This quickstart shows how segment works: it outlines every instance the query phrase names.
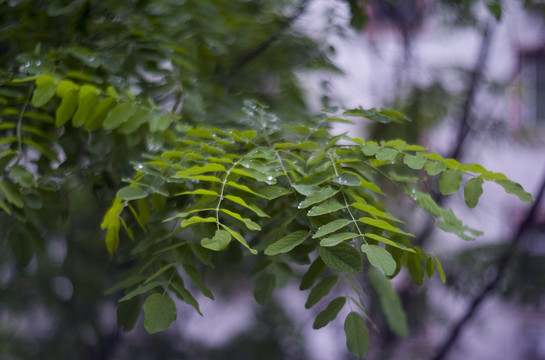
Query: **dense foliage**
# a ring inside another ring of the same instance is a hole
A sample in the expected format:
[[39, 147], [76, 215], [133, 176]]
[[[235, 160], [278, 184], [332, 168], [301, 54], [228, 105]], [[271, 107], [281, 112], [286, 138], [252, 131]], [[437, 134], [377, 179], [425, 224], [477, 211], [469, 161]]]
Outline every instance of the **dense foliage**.
[[[293, 70], [318, 67], [331, 69], [314, 43], [300, 34], [282, 32], [305, 5], [288, 2], [232, 2], [225, 6], [213, 1], [185, 1], [121, 2], [76, 1], [68, 2], [0, 1], [0, 50], [0, 156], [1, 168], [0, 197], [3, 263], [17, 262], [20, 274], [35, 259], [38, 272], [55, 265], [45, 254], [60, 235], [68, 245], [67, 259], [92, 247], [87, 256], [107, 258], [92, 244], [105, 235], [107, 250], [113, 255], [109, 269], [99, 268], [118, 281], [105, 294], [120, 294], [117, 319], [121, 329], [130, 330], [143, 310], [145, 328], [150, 334], [166, 329], [178, 316], [174, 296], [201, 312], [193, 290], [214, 298], [203, 277], [219, 276], [226, 263], [237, 263], [255, 275], [254, 296], [258, 303], [267, 304], [276, 288], [296, 277], [302, 291], [310, 290], [305, 307], [312, 308], [340, 282], [344, 292], [330, 301], [317, 316], [313, 328], [323, 328], [347, 306], [350, 310], [344, 321], [347, 348], [358, 357], [366, 355], [373, 315], [366, 310], [366, 290], [360, 283], [365, 276], [379, 297], [382, 310], [392, 331], [401, 337], [408, 333], [405, 315], [390, 280], [405, 268], [417, 285], [436, 272], [445, 281], [440, 259], [415, 245], [399, 214], [386, 206], [385, 198], [406, 194], [395, 201], [415, 203], [435, 219], [437, 227], [470, 241], [481, 233], [464, 225], [452, 210], [443, 208], [428, 192], [436, 185], [443, 196], [463, 190], [466, 205], [476, 207], [484, 181], [492, 181], [527, 203], [533, 199], [521, 186], [476, 164], [465, 165], [401, 140], [379, 142], [342, 135], [331, 137], [330, 124], [366, 120], [396, 124], [408, 121], [401, 113], [387, 109], [327, 109], [315, 117], [307, 115]], [[77, 278], [94, 274], [91, 266], [72, 280], [77, 292], [107, 290], [102, 282], [78, 287]], [[69, 273], [86, 264], [73, 264]], [[76, 307], [85, 308], [84, 295]], [[13, 275], [7, 286], [17, 286]], [[284, 41], [270, 43], [281, 35]]]

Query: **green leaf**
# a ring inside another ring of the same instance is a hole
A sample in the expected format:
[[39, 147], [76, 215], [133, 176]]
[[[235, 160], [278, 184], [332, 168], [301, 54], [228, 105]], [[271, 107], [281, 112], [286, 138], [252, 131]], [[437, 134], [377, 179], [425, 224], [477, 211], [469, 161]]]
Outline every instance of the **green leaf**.
[[212, 163], [202, 166], [197, 166], [187, 169], [180, 171], [179, 174], [188, 175], [197, 175], [209, 172], [222, 172], [226, 171], [225, 167], [223, 165], [214, 163]]
[[120, 134], [130, 134], [134, 132], [142, 125], [148, 122], [151, 111], [141, 108], [137, 108], [135, 112], [129, 119], [129, 120], [122, 124], [117, 130]]
[[[261, 196], [261, 195], [247, 186], [245, 185], [239, 184], [235, 182], [231, 181], [227, 181], [226, 184], [230, 186], [246, 192], [254, 195]], [[217, 179], [221, 182], [222, 181], [218, 178], [215, 179]]]
[[377, 152], [379, 148], [377, 143], [372, 141], [368, 141], [370, 142], [366, 142], [361, 148], [364, 155], [369, 156], [374, 156]]
[[335, 194], [339, 192], [339, 190], [334, 189], [328, 186], [329, 187], [322, 188], [314, 193], [310, 195], [302, 202], [297, 206], [300, 208], [306, 208], [310, 206], [311, 205], [321, 202], [335, 195]]
[[442, 161], [427, 161], [424, 166], [424, 170], [431, 176], [434, 176], [446, 170], [446, 166], [444, 162]]
[[329, 303], [327, 307], [321, 312], [317, 315], [315, 320], [313, 324], [313, 329], [319, 329], [326, 326], [329, 322], [335, 319], [338, 314], [344, 306], [346, 302], [346, 297], [337, 297]]
[[355, 174], [349, 172], [345, 172], [343, 173], [337, 177], [333, 178], [332, 181], [337, 184], [343, 186], [360, 186], [362, 182], [361, 178]]
[[163, 131], [167, 129], [170, 125], [174, 119], [170, 116], [164, 115], [161, 114], [152, 118], [149, 122], [150, 131], [153, 132]]
[[248, 218], [244, 218], [239, 214], [226, 209], [221, 209], [219, 210], [223, 212], [240, 221], [244, 223], [249, 230], [257, 230], [257, 231], [261, 230], [261, 227], [256, 223], [250, 219]]
[[131, 291], [120, 299], [119, 298], [119, 302], [127, 301], [133, 298], [157, 287], [163, 285], [164, 281], [161, 281], [157, 280], [144, 285], [141, 285], [135, 289]]
[[326, 235], [336, 231], [344, 227], [353, 221], [346, 219], [338, 219], [329, 223], [318, 228], [317, 232], [311, 237], [316, 238], [318, 238]]
[[144, 326], [148, 333], [151, 334], [162, 331], [169, 327], [176, 317], [176, 307], [174, 301], [169, 296], [156, 293], [149, 296], [144, 303], [143, 307], [144, 313]]
[[103, 128], [106, 130], [113, 130], [121, 126], [121, 125], [129, 120], [129, 118], [133, 116], [137, 109], [135, 105], [131, 103], [122, 103], [111, 110], [111, 111], [107, 116], [103, 123]]
[[234, 202], [246, 208], [251, 210], [257, 215], [260, 217], [270, 217], [262, 211], [262, 210], [255, 206], [247, 204], [241, 197], [230, 195], [225, 195], [224, 198]]
[[[335, 175], [334, 171], [325, 170], [323, 171], [313, 172], [313, 173], [307, 176], [303, 177], [300, 181], [298, 185], [319, 185], [335, 177]], [[309, 195], [304, 195], [307, 196]]]
[[310, 288], [318, 277], [327, 269], [326, 265], [321, 258], [322, 257], [317, 257], [309, 267], [306, 273], [303, 275], [299, 289], [302, 291]]
[[349, 350], [356, 356], [362, 358], [366, 355], [369, 345], [370, 338], [368, 329], [363, 318], [355, 312], [350, 312], [346, 318], [344, 325], [344, 329], [346, 336], [346, 343]]
[[320, 240], [320, 246], [328, 247], [337, 245], [341, 243], [346, 240], [358, 237], [359, 235], [355, 233], [351, 232], [343, 232], [339, 233], [336, 233], [328, 236]]
[[426, 162], [427, 161], [425, 157], [422, 153], [418, 153], [415, 155], [405, 154], [404, 157], [404, 164], [405, 164], [410, 168], [415, 170], [419, 170], [423, 169]]
[[74, 127], [79, 127], [84, 125], [87, 120], [91, 115], [94, 109], [98, 103], [98, 98], [97, 91], [96, 87], [89, 85], [85, 85], [79, 90], [78, 101], [78, 106], [73, 118], [72, 123]]
[[185, 272], [193, 283], [201, 292], [205, 296], [214, 301], [213, 293], [203, 284], [202, 279], [202, 275], [200, 271], [193, 265], [189, 263], [185, 262], [181, 264]]
[[114, 223], [118, 222], [118, 217], [124, 206], [124, 205], [121, 199], [117, 198], [115, 198], [110, 208], [106, 213], [101, 224], [101, 229], [105, 229], [113, 225]]
[[420, 255], [420, 251], [414, 254], [412, 253], [407, 255], [406, 262], [407, 262], [406, 266], [412, 279], [415, 284], [420, 285], [422, 284], [424, 276], [424, 271], [422, 267], [422, 263]]
[[186, 191], [175, 195], [190, 195], [192, 194], [197, 195], [206, 195], [219, 197], [220, 195], [216, 191], [204, 189], [200, 188], [202, 189], [191, 190], [193, 191]]
[[141, 306], [139, 297], [132, 298], [133, 299], [119, 303], [117, 310], [117, 322], [121, 329], [128, 331], [133, 329], [140, 313], [140, 306]]
[[493, 0], [490, 2], [486, 3], [486, 7], [487, 7], [489, 12], [494, 16], [497, 21], [500, 21], [502, 17], [502, 13], [503, 11], [502, 6], [500, 0]]
[[305, 241], [308, 238], [309, 232], [305, 230], [299, 230], [288, 235], [269, 245], [264, 251], [265, 255], [271, 256], [276, 255], [281, 253], [285, 253], [290, 251], [298, 245]]
[[415, 250], [409, 248], [404, 245], [391, 240], [382, 236], [371, 233], [368, 233], [364, 235], [364, 236], [380, 242], [382, 242], [386, 244], [406, 251], [415, 253]]
[[291, 186], [300, 194], [305, 196], [309, 196], [320, 190], [320, 189], [321, 188], [316, 185], [315, 185], [293, 184], [295, 185]]
[[289, 193], [289, 190], [285, 188], [278, 186], [266, 186], [255, 190], [258, 196], [268, 200], [273, 200], [281, 196], [285, 195]]
[[396, 218], [392, 215], [384, 212], [371, 205], [359, 202], [357, 203], [353, 203], [349, 206], [362, 210], [366, 212], [374, 217], [380, 217], [385, 219], [394, 221], [403, 223], [401, 222], [404, 222]]
[[359, 252], [351, 246], [345, 243], [342, 243], [333, 247], [324, 247], [320, 246], [319, 251], [320, 256], [326, 265], [335, 271], [344, 272], [355, 274], [362, 271], [363, 267]]
[[225, 249], [229, 244], [231, 240], [231, 236], [229, 232], [224, 230], [218, 229], [212, 239], [204, 238], [201, 241], [201, 245], [206, 248], [215, 251], [220, 251]]
[[439, 206], [431, 196], [430, 194], [425, 193], [417, 191], [413, 189], [410, 195], [413, 200], [424, 210], [434, 217], [440, 217], [445, 210]]
[[274, 176], [270, 175], [264, 174], [251, 168], [244, 168], [244, 170], [239, 168], [233, 168], [229, 170], [231, 173], [244, 176], [260, 182], [263, 182], [268, 184], [272, 184], [276, 183]]
[[330, 199], [326, 201], [325, 201], [320, 204], [313, 207], [307, 212], [307, 216], [318, 216], [338, 211], [346, 207], [346, 206], [338, 202], [334, 199]]
[[22, 187], [26, 188], [30, 188], [34, 186], [34, 175], [27, 170], [27, 169], [23, 167], [18, 165], [15, 165], [10, 168], [10, 171], [17, 183]]
[[429, 278], [431, 278], [433, 276], [435, 268], [434, 266], [434, 262], [433, 257], [429, 256], [426, 262], [426, 273], [428, 277]]
[[8, 215], [11, 215], [12, 213], [9, 207], [6, 203], [1, 197], [0, 200], [0, 208], [5, 211]]
[[445, 195], [451, 194], [457, 192], [461, 184], [462, 180], [462, 172], [459, 170], [454, 170], [450, 169], [445, 171], [441, 176], [439, 183], [439, 189], [442, 194]]
[[466, 164], [461, 167], [461, 169], [462, 171], [467, 172], [469, 171], [470, 172], [481, 174], [489, 172], [484, 168], [484, 167], [478, 164]]
[[112, 254], [116, 251], [119, 245], [119, 236], [120, 222], [121, 221], [117, 220], [110, 226], [108, 226], [106, 235], [105, 240], [106, 247], [109, 253]]
[[31, 105], [35, 107], [40, 107], [48, 103], [52, 99], [56, 92], [57, 86], [53, 77], [49, 75], [43, 75], [36, 79], [36, 88], [34, 91], [31, 101]]
[[442, 283], [446, 283], [446, 277], [442, 266], [438, 258], [434, 256], [433, 257], [436, 268], [440, 276]]
[[461, 163], [454, 159], [444, 159], [444, 162], [447, 168], [456, 170], [460, 170], [464, 167], [463, 166]]
[[384, 161], [392, 161], [395, 159], [399, 152], [395, 149], [387, 148], [379, 148], [376, 153], [375, 156], [377, 160]]
[[377, 292], [380, 298], [381, 307], [390, 328], [396, 335], [404, 337], [408, 335], [408, 328], [406, 320], [406, 316], [401, 304], [401, 302], [390, 281], [382, 274], [373, 268], [369, 268], [367, 275], [373, 287]]
[[358, 219], [358, 221], [375, 227], [381, 229], [401, 234], [411, 236], [415, 236], [413, 235], [405, 232], [398, 228], [393, 226], [387, 222], [382, 220], [374, 219], [366, 217], [361, 217], [363, 218]]
[[305, 305], [306, 309], [310, 308], [320, 301], [323, 297], [327, 295], [338, 281], [339, 277], [335, 275], [331, 275], [322, 279], [310, 292]]
[[274, 290], [276, 286], [276, 278], [274, 274], [268, 273], [262, 275], [256, 279], [253, 290], [253, 294], [255, 299], [259, 304], [263, 305], [267, 303], [271, 298]]
[[464, 188], [464, 199], [466, 204], [469, 208], [473, 208], [477, 205], [479, 198], [483, 192], [482, 187], [484, 181], [481, 177], [477, 177], [469, 180], [466, 184]]
[[110, 110], [114, 108], [116, 104], [116, 100], [110, 97], [106, 97], [95, 107], [93, 112], [91, 116], [87, 119], [84, 125], [86, 130], [90, 131], [94, 131], [102, 127], [103, 122]]
[[282, 149], [289, 148], [299, 149], [308, 150], [319, 149], [320, 145], [314, 142], [308, 141], [304, 142], [298, 143], [278, 143], [274, 145], [274, 148]]
[[[78, 93], [76, 89], [71, 89], [66, 91], [62, 98], [61, 104], [56, 111], [56, 119], [55, 126], [60, 127], [70, 120], [70, 119], [74, 114], [78, 105]], [[57, 93], [61, 87], [62, 81], [57, 89]]]
[[190, 218], [182, 221], [180, 226], [182, 228], [198, 223], [213, 223], [217, 222], [217, 218], [211, 217], [203, 218], [198, 216], [194, 216]]
[[196, 310], [199, 315], [204, 316], [200, 310], [199, 304], [190, 292], [184, 287], [184, 283], [182, 278], [175, 272], [169, 286], [177, 297], [191, 306]]
[[380, 268], [384, 271], [385, 275], [390, 276], [394, 274], [397, 265], [396, 262], [392, 256], [388, 251], [381, 247], [376, 245], [362, 244], [361, 247], [362, 252], [366, 254], [369, 261], [372, 265]]
[[360, 108], [356, 108], [358, 109], [353, 109], [343, 112], [343, 115], [350, 116], [357, 116], [364, 117], [368, 119], [382, 123], [388, 123], [392, 121], [392, 119], [388, 116], [386, 114], [382, 114], [379, 112], [374, 108], [368, 109], [368, 110]]
[[7, 180], [3, 180], [5, 181], [0, 182], [0, 189], [4, 194], [8, 202], [19, 208], [23, 208], [24, 204], [23, 197], [20, 192], [19, 190], [14, 184]]
[[502, 173], [498, 173], [496, 172], [484, 171], [481, 176], [486, 180], [492, 181], [501, 180], [510, 180]]
[[121, 199], [129, 201], [143, 198], [147, 197], [148, 193], [143, 189], [138, 187], [133, 186], [129, 186], [121, 189], [117, 192], [116, 196]]
[[250, 251], [253, 255], [257, 255], [257, 251], [254, 249], [250, 248], [246, 241], [242, 235], [236, 231], [232, 230], [232, 229], [225, 225], [220, 223], [220, 227], [221, 225], [225, 230], [229, 232], [229, 234]]
[[509, 180], [503, 180], [499, 179], [501, 180], [495, 180], [495, 181], [498, 185], [502, 186], [507, 193], [516, 195], [521, 201], [526, 202], [533, 202], [534, 200], [533, 196], [529, 193], [524, 190], [520, 184], [513, 182]]

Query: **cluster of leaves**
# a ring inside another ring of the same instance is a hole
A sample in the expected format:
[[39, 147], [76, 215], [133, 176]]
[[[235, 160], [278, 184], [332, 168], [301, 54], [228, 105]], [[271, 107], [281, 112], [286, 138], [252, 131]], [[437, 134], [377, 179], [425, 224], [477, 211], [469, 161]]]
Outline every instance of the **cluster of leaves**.
[[[286, 121], [306, 122], [308, 117], [295, 70], [330, 68], [315, 42], [299, 32], [287, 29], [290, 23], [304, 7], [305, 1], [233, 1], [226, 3], [213, 0], [183, 1], [174, 0], [136, 1], [70, 1], [0, 0], [0, 174], [2, 209], [0, 213], [1, 243], [0, 267], [3, 274], [0, 294], [1, 310], [11, 315], [0, 327], [2, 351], [6, 356], [43, 358], [101, 356], [121, 348], [140, 348], [130, 358], [147, 358], [179, 349], [178, 342], [137, 342], [109, 331], [99, 314], [120, 296], [118, 292], [105, 298], [101, 293], [126, 265], [119, 256], [110, 262], [100, 241], [100, 223], [106, 207], [117, 191], [122, 177], [131, 174], [130, 160], [142, 160], [142, 153], [157, 151], [177, 137], [180, 115], [186, 124], [197, 123], [240, 126], [245, 117], [239, 116], [244, 98], [254, 98], [267, 103]], [[22, 319], [32, 318], [35, 311], [43, 308], [55, 322], [43, 321], [54, 329], [43, 336], [24, 331], [16, 332]], [[60, 298], [53, 283], [60, 277], [75, 288], [71, 296]], [[74, 335], [84, 328], [93, 330], [97, 341], [91, 344]]]
[[[495, 182], [524, 201], [532, 201], [531, 195], [501, 174], [491, 172], [476, 164], [464, 165], [399, 140], [380, 143], [353, 138], [343, 135], [331, 138], [327, 134], [327, 124], [347, 119], [325, 115], [312, 127], [298, 126], [280, 129], [273, 116], [257, 104], [247, 103], [246, 113], [255, 123], [255, 128], [243, 131], [203, 127], [187, 129], [171, 149], [135, 165], [136, 172], [128, 187], [120, 189], [102, 224], [106, 231], [106, 246], [112, 254], [119, 246], [119, 231], [122, 225], [129, 238], [138, 240], [129, 252], [142, 264], [125, 277], [114, 290], [126, 289], [119, 309], [130, 308], [134, 312], [126, 315], [133, 325], [140, 309], [129, 301], [139, 302], [138, 296], [149, 291], [153, 293], [144, 303], [146, 329], [151, 332], [163, 330], [175, 319], [174, 303], [168, 296], [169, 291], [199, 311], [198, 305], [184, 285], [179, 269], [207, 296], [213, 297], [203, 283], [196, 266], [213, 266], [215, 253], [240, 245], [256, 257], [254, 296], [259, 303], [265, 303], [270, 299], [277, 284], [285, 283], [286, 276], [298, 277], [292, 268], [294, 264], [309, 265], [301, 280], [300, 290], [311, 289], [305, 306], [309, 309], [330, 293], [341, 277], [354, 291], [332, 300], [316, 318], [314, 328], [323, 327], [341, 311], [348, 299], [356, 304], [366, 317], [362, 291], [353, 277], [366, 269], [370, 283], [381, 298], [381, 304], [391, 329], [400, 336], [408, 334], [404, 313], [389, 281], [404, 267], [416, 283], [421, 283], [425, 274], [432, 277], [436, 268], [444, 282], [444, 275], [439, 259], [410, 244], [413, 235], [402, 230], [402, 222], [386, 210], [381, 199], [385, 194], [378, 184], [385, 179], [405, 189], [410, 198], [437, 220], [438, 227], [466, 239], [473, 239], [479, 232], [465, 226], [452, 211], [440, 207], [430, 195], [416, 188], [428, 177], [439, 177], [439, 190], [444, 196], [458, 191], [463, 182], [463, 174], [469, 178], [464, 184], [464, 197], [469, 208], [476, 206], [485, 180]], [[358, 356], [365, 356], [368, 340], [368, 330], [360, 313], [350, 312], [345, 321], [348, 348]], [[354, 109], [343, 115], [372, 117], [387, 116], [388, 111]]]
[[[145, 316], [144, 325], [150, 333], [165, 330], [176, 317], [176, 306], [168, 294], [172, 293], [200, 313], [199, 304], [183, 283], [186, 276], [204, 295], [213, 299], [213, 294], [203, 283], [199, 265], [214, 266], [214, 254], [240, 244], [255, 256], [255, 299], [263, 305], [270, 299], [277, 284], [285, 283], [286, 277], [297, 277], [292, 265], [310, 265], [301, 280], [300, 290], [311, 289], [305, 306], [309, 309], [330, 293], [341, 277], [354, 290], [332, 300], [316, 319], [313, 327], [321, 328], [335, 318], [349, 299], [360, 308], [361, 314], [351, 311], [345, 321], [348, 348], [357, 356], [365, 356], [369, 333], [362, 314], [369, 318], [363, 302], [363, 292], [353, 277], [366, 269], [370, 283], [380, 296], [382, 308], [393, 332], [403, 337], [408, 332], [404, 313], [389, 280], [406, 267], [415, 283], [422, 283], [425, 272], [430, 278], [437, 269], [444, 282], [444, 275], [439, 259], [410, 244], [412, 235], [402, 229], [403, 221], [388, 212], [382, 200], [385, 195], [380, 186], [384, 179], [404, 189], [410, 198], [437, 220], [439, 228], [469, 240], [480, 233], [465, 226], [452, 211], [440, 207], [430, 195], [419, 189], [419, 184], [428, 177], [439, 177], [438, 186], [443, 196], [458, 192], [465, 174], [464, 195], [468, 207], [476, 206], [485, 180], [495, 182], [524, 201], [532, 201], [531, 195], [501, 174], [491, 172], [476, 164], [464, 165], [398, 139], [380, 143], [343, 136], [329, 137], [328, 124], [335, 122], [349, 122], [346, 117], [359, 116], [383, 122], [400, 121], [404, 116], [392, 110], [356, 109], [344, 112], [341, 117], [325, 113], [311, 127], [284, 125], [259, 104], [248, 102], [244, 110], [253, 126], [246, 130], [223, 130], [212, 127], [187, 127], [175, 124], [176, 116], [162, 113], [151, 102], [143, 106], [129, 94], [121, 96], [111, 86], [103, 91], [89, 83], [80, 86], [69, 80], [43, 75], [13, 82], [13, 86], [28, 82], [36, 83], [29, 101], [32, 108], [54, 108], [55, 117], [27, 111], [20, 113], [9, 108], [3, 109], [3, 116], [18, 116], [17, 121], [4, 122], [3, 153], [9, 173], [2, 177], [2, 209], [11, 216], [13, 208], [36, 207], [33, 195], [35, 180], [32, 171], [19, 165], [26, 146], [57, 162], [59, 158], [25, 133], [56, 140], [50, 134], [52, 129], [83, 127], [86, 131], [105, 130], [120, 134], [136, 144], [143, 136], [173, 128], [171, 141], [159, 155], [149, 153], [148, 160], [135, 162], [135, 174], [120, 191], [101, 223], [106, 232], [106, 247], [112, 254], [118, 249], [121, 229], [134, 242], [129, 257], [138, 262], [110, 292], [125, 290], [118, 311], [119, 323], [126, 329], [132, 328], [140, 312], [140, 296], [151, 292], [142, 305]], [[28, 119], [42, 123], [49, 131], [32, 126]]]
[[[291, 278], [300, 278], [300, 290], [310, 290], [305, 307], [312, 308], [328, 296], [339, 282], [347, 285], [342, 296], [332, 299], [316, 317], [314, 328], [324, 327], [346, 307], [351, 309], [344, 321], [348, 349], [358, 356], [366, 355], [372, 314], [367, 314], [359, 275], [363, 274], [379, 297], [382, 309], [393, 332], [403, 337], [408, 331], [403, 310], [390, 281], [405, 267], [416, 284], [437, 271], [444, 282], [444, 274], [438, 258], [413, 245], [403, 222], [385, 207], [390, 185], [403, 190], [415, 203], [435, 218], [439, 228], [470, 240], [480, 233], [464, 225], [451, 210], [442, 208], [425, 190], [430, 179], [437, 177], [440, 193], [448, 196], [463, 187], [467, 206], [476, 207], [484, 181], [493, 181], [526, 202], [532, 196], [501, 174], [490, 172], [476, 164], [464, 165], [398, 139], [379, 143], [345, 136], [329, 136], [330, 123], [351, 121], [346, 117], [361, 117], [382, 123], [406, 121], [404, 116], [393, 110], [354, 109], [338, 115], [327, 112], [310, 121], [305, 114], [293, 72], [284, 69], [324, 63], [307, 38], [291, 34], [267, 49], [263, 61], [253, 65], [252, 58], [270, 38], [263, 37], [263, 29], [276, 35], [286, 21], [275, 15], [292, 2], [233, 2], [220, 10], [214, 1], [189, 2], [191, 6], [180, 6], [177, 1], [99, 2], [36, 2], [20, 0], [3, 6], [0, 20], [7, 25], [0, 34], [0, 44], [7, 68], [0, 68], [0, 204], [2, 224], [8, 224], [8, 248], [22, 267], [30, 263], [36, 248], [43, 251], [47, 236], [71, 228], [53, 215], [58, 211], [67, 212], [58, 195], [91, 184], [94, 193], [101, 179], [118, 193], [102, 221], [108, 251], [129, 268], [106, 294], [123, 292], [118, 309], [118, 323], [126, 330], [133, 328], [142, 308], [145, 327], [151, 334], [166, 329], [177, 316], [173, 295], [200, 312], [199, 303], [190, 290], [197, 289], [206, 297], [215, 298], [202, 279], [205, 269], [220, 265], [222, 253], [244, 251], [242, 257], [255, 268], [254, 299], [263, 305], [270, 300], [276, 287], [283, 286]], [[277, 106], [276, 116], [257, 103], [248, 102], [241, 113], [239, 99], [250, 96]], [[43, 42], [7, 40], [19, 32]], [[126, 175], [127, 186], [121, 188], [111, 175]], [[264, 16], [262, 23], [252, 22], [256, 5]], [[278, 90], [264, 91], [267, 81], [276, 84]], [[213, 127], [228, 123], [239, 126], [232, 129]], [[45, 31], [53, 19], [61, 26]], [[127, 170], [130, 160], [134, 161], [134, 171]], [[304, 274], [299, 274], [300, 265], [308, 268]], [[211, 25], [210, 18], [225, 19]]]

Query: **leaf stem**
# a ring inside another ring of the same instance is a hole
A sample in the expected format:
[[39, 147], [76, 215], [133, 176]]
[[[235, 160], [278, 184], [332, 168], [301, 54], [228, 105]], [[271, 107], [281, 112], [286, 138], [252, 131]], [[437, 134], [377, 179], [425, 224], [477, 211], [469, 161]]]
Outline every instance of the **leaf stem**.
[[[344, 203], [353, 223], [354, 223], [359, 235], [366, 244], [367, 244], [367, 242], [353, 214], [350, 209], [345, 193], [343, 189], [343, 185], [339, 185], [343, 199]], [[333, 155], [335, 155], [334, 151], [332, 156], [332, 153], [328, 151], [328, 155], [332, 163], [335, 173], [335, 174], [338, 178], [339, 176], [333, 156]]]
[[18, 165], [21, 159], [22, 155], [22, 125], [25, 111], [30, 101], [31, 96], [34, 88], [34, 85], [29, 88], [29, 91], [18, 118], [16, 132], [17, 140], [18, 154], [17, 159], [15, 164]]

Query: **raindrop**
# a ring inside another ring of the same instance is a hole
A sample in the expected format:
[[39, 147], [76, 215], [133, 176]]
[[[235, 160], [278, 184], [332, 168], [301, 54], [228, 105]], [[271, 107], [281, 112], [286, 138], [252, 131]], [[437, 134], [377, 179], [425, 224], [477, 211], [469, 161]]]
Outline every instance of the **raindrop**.
[[272, 181], [274, 179], [273, 176], [269, 176], [268, 175], [267, 180]]

